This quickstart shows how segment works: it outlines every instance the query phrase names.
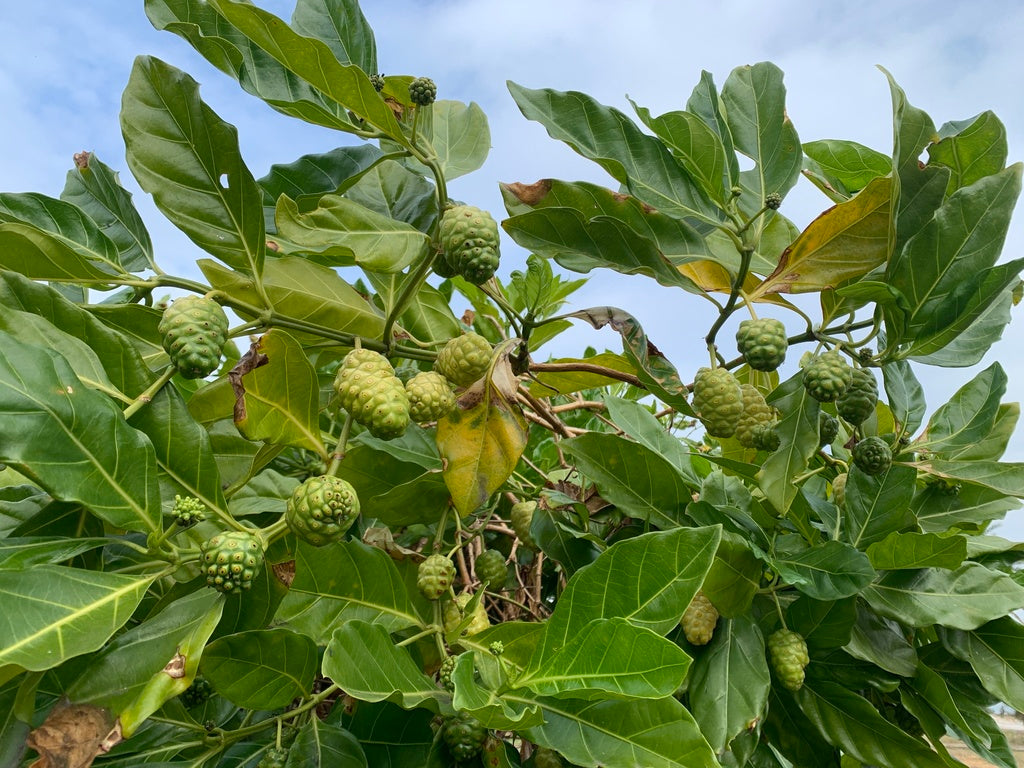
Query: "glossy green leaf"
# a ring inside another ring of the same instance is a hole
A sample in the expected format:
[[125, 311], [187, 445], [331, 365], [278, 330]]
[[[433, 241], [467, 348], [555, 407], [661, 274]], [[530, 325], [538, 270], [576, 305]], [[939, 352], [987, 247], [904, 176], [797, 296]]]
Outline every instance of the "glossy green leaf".
[[436, 188], [419, 174], [408, 169], [398, 162], [391, 160], [375, 166], [362, 175], [345, 193], [347, 198], [369, 209], [394, 220], [404, 222], [423, 232], [429, 232], [438, 217]]
[[1024, 627], [1012, 617], [1004, 616], [970, 631], [946, 630], [941, 635], [944, 645], [957, 657], [970, 664], [986, 689], [1002, 701], [1019, 710], [1024, 707]]
[[915, 495], [912, 504], [912, 510], [922, 531], [941, 534], [960, 525], [975, 525], [1002, 518], [1007, 512], [1016, 508], [1021, 504], [1018, 500], [1007, 496], [1001, 492], [978, 485], [964, 484], [958, 493], [950, 493], [938, 484], [928, 484]]
[[935, 533], [893, 532], [881, 540], [873, 543], [866, 549], [866, 553], [873, 567], [878, 570], [891, 570], [912, 569], [932, 567], [950, 569], [957, 569], [967, 557], [967, 539], [963, 536], [943, 536]]
[[956, 629], [970, 630], [1024, 606], [1024, 588], [1007, 575], [984, 567], [976, 563], [967, 563], [953, 571], [934, 568], [888, 572], [864, 590], [863, 595], [870, 605], [881, 614], [915, 627], [923, 627], [937, 624]]
[[153, 57], [138, 57], [122, 99], [121, 124], [127, 148], [128, 164], [141, 187], [152, 195], [159, 209], [198, 246], [232, 267], [258, 277], [262, 271], [265, 249], [264, 225], [260, 190], [241, 158], [236, 129], [216, 115], [199, 97], [199, 86], [190, 76]]
[[316, 372], [299, 343], [286, 332], [275, 328], [259, 338], [247, 354], [254, 367], [238, 375], [234, 371], [230, 374], [236, 397], [235, 422], [241, 433], [251, 440], [260, 440], [312, 450], [327, 459], [327, 452], [320, 437], [319, 416], [319, 384]]
[[[367, 300], [333, 270], [297, 257], [287, 257], [268, 261], [264, 270], [263, 285], [273, 308], [285, 315], [296, 317], [335, 331], [372, 338], [379, 337], [383, 330], [383, 317]], [[203, 259], [198, 262], [199, 267], [213, 285], [248, 303], [259, 305], [261, 301], [251, 282], [244, 277], [211, 261]]]
[[635, 625], [664, 635], [677, 624], [680, 616], [698, 590], [711, 566], [721, 535], [719, 527], [681, 528], [664, 532], [654, 532], [618, 542], [606, 550], [590, 565], [578, 571], [569, 581], [546, 625], [546, 629], [533, 661], [535, 666], [544, 663], [592, 620], [598, 618], [623, 618]]
[[425, 676], [406, 649], [396, 647], [385, 627], [379, 624], [372, 624], [359, 620], [348, 620], [334, 631], [324, 656], [323, 672], [352, 697], [368, 702], [391, 701], [407, 709], [423, 705], [437, 712], [439, 701], [447, 699], [447, 693], [438, 687], [433, 680]]
[[923, 742], [904, 733], [901, 729], [885, 720], [867, 700], [839, 685], [824, 681], [807, 681], [795, 695], [800, 708], [822, 736], [862, 762], [890, 768], [944, 768], [947, 764]]
[[735, 737], [764, 716], [771, 682], [765, 655], [764, 639], [756, 623], [748, 615], [719, 621], [711, 642], [703, 652], [696, 656], [688, 685], [690, 707], [702, 733], [715, 752], [721, 754]]
[[767, 499], [781, 515], [790, 508], [800, 488], [792, 482], [793, 478], [805, 471], [809, 460], [819, 447], [818, 419], [819, 405], [808, 394], [802, 383], [802, 372], [798, 373], [778, 386], [768, 398], [769, 404], [780, 410], [783, 416], [776, 426], [776, 431], [780, 438], [781, 446], [766, 458], [757, 474], [757, 482]]
[[954, 482], [960, 481], [978, 485], [1006, 496], [1024, 497], [1024, 462], [1002, 462], [986, 460], [960, 461], [945, 461], [938, 458], [915, 462], [913, 466], [931, 475]]
[[959, 709], [957, 698], [940, 674], [933, 670], [923, 663], [919, 663], [915, 677], [907, 683], [910, 687], [935, 710], [939, 713], [941, 717], [955, 729], [974, 740], [983, 739], [983, 735], [975, 731]]
[[575, 765], [591, 768], [632, 768], [639, 765], [649, 768], [719, 768], [714, 755], [689, 712], [674, 697], [652, 700], [582, 702], [575, 700], [541, 699], [545, 717], [544, 724], [527, 730], [525, 734], [530, 740], [558, 751]]
[[739, 164], [730, 128], [727, 124], [723, 112], [724, 106], [714, 82], [712, 74], [703, 69], [699, 81], [693, 89], [686, 103], [686, 111], [698, 116], [717, 134], [724, 147], [729, 176], [733, 184], [739, 177]]
[[476, 673], [475, 660], [488, 658], [478, 653], [464, 653], [457, 657], [455, 669], [451, 677], [455, 688], [451, 705], [458, 711], [464, 711], [472, 715], [488, 728], [504, 730], [518, 730], [543, 723], [543, 715], [538, 704], [534, 702], [512, 702], [502, 695], [481, 685], [483, 675]]
[[331, 50], [339, 62], [354, 64], [370, 75], [377, 72], [376, 44], [373, 31], [360, 9], [359, 4], [353, 0], [300, 0], [296, 3], [291, 22], [292, 28], [300, 34], [322, 40]]
[[86, 213], [116, 245], [120, 262], [128, 271], [135, 271], [147, 266], [154, 266], [152, 242], [148, 232], [132, 201], [132, 196], [120, 183], [118, 173], [102, 162], [90, 151], [75, 156], [75, 167], [68, 172], [61, 199], [73, 204]]
[[834, 600], [854, 595], [860, 592], [876, 575], [866, 555], [848, 544], [832, 540], [820, 545], [794, 553], [777, 554], [771, 564], [785, 581], [795, 586], [801, 593], [818, 600]]
[[381, 161], [384, 155], [377, 147], [367, 144], [362, 145], [339, 147], [322, 154], [307, 154], [288, 164], [273, 164], [266, 176], [257, 180], [264, 194], [265, 204], [272, 207], [282, 195], [295, 201], [299, 210], [304, 212], [316, 207], [321, 197], [327, 194], [340, 194]]
[[901, 360], [889, 362], [882, 366], [882, 374], [884, 390], [887, 396], [889, 405], [899, 426], [905, 434], [913, 434], [920, 427], [927, 409], [924, 390], [909, 363]]
[[693, 415], [692, 409], [686, 400], [687, 390], [674, 366], [650, 341], [637, 319], [623, 310], [613, 307], [594, 307], [569, 314], [568, 317], [583, 319], [598, 330], [608, 325], [622, 337], [624, 355], [636, 368], [637, 376], [650, 392], [682, 414]]
[[667, 432], [663, 423], [656, 418], [649, 408], [642, 404], [618, 397], [606, 396], [604, 400], [610, 418], [625, 434], [668, 460], [684, 478], [695, 486], [701, 485], [710, 470], [709, 464], [697, 454], [691, 451], [679, 440]]
[[394, 562], [384, 551], [353, 541], [330, 545], [327, 551], [300, 543], [296, 552], [295, 578], [288, 593], [279, 610], [278, 616], [296, 630], [308, 635], [318, 643], [326, 644], [337, 626], [352, 619], [382, 624], [389, 632], [412, 626], [423, 626], [424, 621], [415, 610], [404, 582]]
[[593, 562], [603, 549], [592, 537], [567, 524], [565, 512], [558, 510], [538, 508], [534, 513], [531, 525], [531, 533], [539, 548], [545, 555], [558, 563], [567, 577]]
[[105, 707], [118, 715], [127, 736], [169, 699], [183, 692], [195, 676], [204, 645], [220, 619], [224, 597], [212, 590], [201, 590], [190, 594], [172, 603], [158, 614], [119, 635], [90, 660], [83, 672], [67, 690], [68, 699], [77, 703], [90, 703]]
[[857, 658], [870, 662], [887, 671], [906, 677], [915, 675], [918, 661], [917, 653], [905, 637], [903, 628], [897, 622], [878, 615], [858, 599], [857, 606], [857, 618], [852, 630], [850, 642], [843, 648]]
[[999, 411], [1000, 400], [1006, 392], [1007, 378], [998, 361], [980, 372], [969, 382], [963, 386], [943, 405], [932, 415], [922, 436], [914, 443], [915, 448], [937, 454], [941, 458], [954, 458], [961, 452], [972, 447], [986, 437], [992, 430]]
[[628, 515], [646, 520], [664, 530], [678, 526], [681, 520], [679, 513], [691, 499], [692, 493], [683, 477], [668, 460], [650, 448], [613, 434], [587, 433], [561, 443], [562, 450], [572, 459], [580, 473], [597, 484], [604, 498], [621, 509]]
[[327, 723], [340, 723], [349, 732], [358, 739], [370, 766], [396, 766], [429, 765], [429, 755], [435, 742], [435, 731], [430, 727], [434, 714], [426, 709], [405, 710], [388, 702], [373, 704], [366, 702], [357, 702], [354, 707], [334, 707]]
[[[776, 685], [770, 692], [768, 715], [764, 723], [763, 732], [776, 750], [783, 756], [797, 765], [827, 766], [827, 768], [840, 768], [838, 750], [821, 736], [798, 706], [791, 693]], [[781, 765], [791, 765], [787, 762]]]
[[295, 202], [284, 196], [277, 198], [276, 222], [279, 235], [304, 252], [315, 256], [315, 260], [327, 266], [350, 266], [354, 264], [373, 271], [388, 272], [401, 271], [410, 264], [426, 256], [430, 245], [428, 236], [406, 224], [381, 215], [353, 201], [334, 195], [321, 196], [316, 208], [306, 212], [300, 212]]
[[1008, 153], [1005, 127], [994, 113], [987, 111], [971, 119], [946, 123], [938, 131], [938, 141], [928, 146], [929, 162], [949, 167], [951, 172], [947, 193], [951, 194], [957, 189], [971, 184], [986, 176], [993, 175], [1004, 169]]
[[310, 85], [324, 96], [352, 111], [357, 116], [389, 137], [404, 144], [406, 140], [391, 109], [380, 96], [369, 81], [368, 74], [354, 64], [344, 64], [335, 57], [329, 46], [316, 38], [304, 37], [272, 14], [251, 4], [229, 0], [208, 0], [211, 6], [243, 35], [264, 51], [282, 67]]
[[112, 275], [128, 276], [122, 269], [112, 269], [109, 264], [94, 261], [81, 253], [58, 236], [42, 231], [33, 225], [15, 221], [0, 224], [0, 268], [14, 271], [34, 280], [48, 280], [59, 282], [92, 283], [103, 287]]
[[598, 164], [638, 199], [669, 215], [679, 218], [691, 217], [712, 223], [719, 221], [720, 213], [702, 191], [677, 164], [667, 147], [659, 140], [644, 133], [625, 115], [618, 110], [603, 105], [584, 93], [559, 91], [548, 89], [531, 90], [510, 81], [508, 86], [513, 98], [525, 116], [544, 125], [551, 137], [565, 142], [575, 151]]
[[838, 191], [848, 197], [864, 188], [875, 178], [888, 175], [892, 169], [892, 161], [888, 156], [853, 141], [843, 140], [818, 140], [804, 143], [802, 148], [805, 155], [813, 163], [809, 168], [814, 172], [820, 174]]
[[11, 570], [23, 570], [36, 565], [57, 564], [111, 543], [112, 539], [102, 538], [73, 538], [37, 536], [38, 537], [6, 537], [0, 540], [0, 569]]
[[269, 710], [285, 706], [294, 699], [309, 695], [318, 665], [317, 646], [309, 637], [282, 627], [248, 631], [222, 637], [207, 645], [201, 661], [200, 670], [219, 694], [240, 707], [258, 710]]
[[438, 99], [430, 107], [429, 120], [422, 120], [427, 115], [421, 115], [421, 136], [428, 142], [437, 156], [438, 164], [447, 181], [467, 174], [480, 168], [486, 160], [491, 147], [491, 135], [486, 115], [479, 105], [474, 102], [467, 104], [458, 101]]
[[395, 484], [386, 492], [361, 500], [362, 514], [376, 518], [386, 525], [396, 528], [411, 525], [437, 523], [448, 508], [451, 500], [451, 494], [442, 474], [437, 470], [424, 472], [409, 482]]
[[786, 610], [786, 620], [788, 628], [801, 634], [810, 648], [835, 648], [845, 646], [850, 640], [857, 615], [856, 608], [856, 600], [853, 596], [837, 600], [817, 600], [801, 594]]
[[31, 476], [55, 498], [83, 504], [116, 527], [150, 532], [158, 528], [160, 504], [153, 447], [145, 436], [128, 426], [113, 402], [82, 384], [63, 359], [45, 349], [29, 346], [0, 331], [0, 411], [7, 416], [0, 448], [0, 460]]
[[846, 504], [840, 532], [842, 539], [856, 547], [862, 549], [896, 531], [904, 530], [913, 524], [913, 517], [909, 508], [913, 496], [916, 474], [913, 469], [900, 465], [894, 465], [884, 473], [872, 476], [864, 473], [854, 467], [848, 474]]
[[[462, 333], [462, 327], [459, 321], [454, 315], [448, 301], [440, 291], [428, 283], [423, 283], [411, 299], [407, 300], [407, 305], [397, 320], [405, 333], [422, 342], [437, 342], [446, 341]], [[411, 279], [407, 273], [402, 275], [367, 272], [366, 276], [376, 291], [385, 308], [389, 310], [395, 306], [407, 279]]]
[[289, 761], [305, 768], [328, 768], [342, 765], [348, 768], [368, 768], [367, 758], [359, 741], [352, 733], [335, 725], [324, 722], [314, 716], [305, 722], [288, 751]]
[[715, 559], [705, 579], [702, 590], [723, 617], [730, 618], [742, 615], [750, 608], [752, 601], [760, 586], [763, 564], [754, 553], [751, 546], [744, 537], [732, 533], [724, 532], [716, 554]]
[[556, 651], [515, 681], [516, 687], [526, 687], [542, 696], [562, 696], [574, 698], [603, 698], [609, 693], [624, 697], [655, 699], [670, 695], [680, 686], [690, 665], [690, 657], [678, 646], [647, 628], [635, 626], [624, 618], [595, 618], [573, 635]]
[[73, 657], [99, 649], [131, 616], [155, 577], [151, 575], [131, 576], [72, 568], [56, 565], [35, 566], [27, 571], [0, 570], [0, 603], [5, 607], [0, 613], [0, 637], [4, 637], [0, 651], [0, 665], [16, 664], [30, 670], [50, 669]]

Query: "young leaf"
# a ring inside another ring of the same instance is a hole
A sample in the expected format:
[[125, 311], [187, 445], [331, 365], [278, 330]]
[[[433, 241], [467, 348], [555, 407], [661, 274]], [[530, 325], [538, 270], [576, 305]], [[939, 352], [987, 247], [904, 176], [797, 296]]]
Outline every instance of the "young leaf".
[[318, 664], [318, 652], [315, 644], [309, 637], [280, 627], [243, 632], [219, 638], [207, 646], [200, 664], [200, 671], [218, 693], [236, 705], [247, 709], [270, 710], [285, 706], [295, 699], [308, 695], [311, 691]]
[[128, 164], [142, 188], [152, 194], [159, 209], [197, 245], [228, 265], [258, 278], [262, 271], [265, 249], [263, 212], [260, 190], [241, 158], [236, 129], [216, 115], [199, 97], [199, 86], [190, 76], [153, 57], [137, 57], [122, 100], [121, 123], [127, 150]]
[[921, 424], [927, 409], [923, 388], [909, 363], [903, 360], [889, 362], [882, 366], [883, 385], [893, 415], [902, 434], [912, 435]]

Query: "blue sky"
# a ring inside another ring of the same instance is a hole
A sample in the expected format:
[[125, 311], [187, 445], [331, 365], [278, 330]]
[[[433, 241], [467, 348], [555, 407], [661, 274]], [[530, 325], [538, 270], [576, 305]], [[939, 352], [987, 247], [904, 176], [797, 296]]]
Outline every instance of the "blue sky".
[[[452, 183], [451, 195], [490, 210], [499, 219], [504, 213], [496, 182], [532, 182], [544, 176], [612, 183], [602, 172], [523, 118], [505, 88], [507, 78], [529, 87], [582, 90], [630, 113], [627, 95], [656, 114], [681, 107], [704, 68], [721, 84], [734, 66], [771, 59], [786, 72], [789, 114], [803, 141], [846, 137], [888, 153], [891, 141], [890, 94], [878, 64], [890, 71], [914, 105], [926, 110], [938, 125], [992, 109], [1007, 126], [1011, 161], [1024, 158], [1024, 58], [1019, 33], [1024, 27], [1024, 4], [1011, 0], [834, 3], [790, 0], [704, 2], [656, 0], [432, 0], [366, 0], [362, 7], [376, 33], [380, 66], [385, 73], [431, 76], [438, 84], [439, 97], [478, 102], [490, 118], [493, 150], [484, 169]], [[88, 148], [121, 173], [153, 235], [159, 262], [168, 270], [195, 275], [193, 261], [202, 255], [157, 212], [127, 171], [118, 119], [120, 96], [136, 54], [153, 54], [187, 71], [202, 84], [202, 97], [222, 117], [238, 126], [243, 156], [257, 178], [273, 164], [350, 142], [349, 137], [287, 119], [246, 94], [192, 51], [181, 38], [151, 28], [140, 0], [0, 2], [0, 26], [6, 33], [0, 56], [0, 140], [5, 151], [0, 190], [59, 194], [74, 153]], [[692, 297], [644, 278], [594, 278], [573, 300], [576, 308], [614, 303], [636, 314], [654, 341], [685, 373], [703, 363], [704, 307]], [[975, 369], [918, 369], [933, 409], [992, 360], [1001, 359], [1011, 379], [1007, 400], [1024, 400], [1024, 356], [1020, 355], [1022, 330], [1011, 325], [1002, 341]], [[782, 211], [802, 227], [830, 204], [806, 182], [789, 195]], [[554, 352], [569, 354], [587, 345], [616, 347], [609, 333], [577, 329]], [[1004, 254], [1017, 256], [1024, 248], [1024, 216], [1018, 211]], [[502, 275], [521, 265], [525, 253], [506, 243]], [[258, 0], [259, 5], [288, 18], [293, 0]], [[1006, 460], [1024, 461], [1024, 429], [1014, 440]], [[1024, 539], [1024, 514], [1016, 513], [1011, 530]]]

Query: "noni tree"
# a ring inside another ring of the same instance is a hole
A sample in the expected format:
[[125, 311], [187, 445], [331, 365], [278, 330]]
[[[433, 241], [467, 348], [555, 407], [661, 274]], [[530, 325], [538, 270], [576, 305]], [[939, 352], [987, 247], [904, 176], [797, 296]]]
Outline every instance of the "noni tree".
[[[956, 767], [942, 740], [951, 735], [997, 766], [1015, 762], [988, 709], [998, 701], [1024, 710], [1023, 546], [987, 532], [1024, 494], [1024, 464], [1000, 461], [1019, 417], [998, 362], [969, 378], [947, 403], [929, 403], [914, 370], [973, 366], [1001, 335], [1020, 292], [1022, 260], [999, 260], [1022, 170], [1008, 163], [1005, 131], [992, 113], [936, 127], [891, 78], [893, 139], [891, 155], [840, 138], [803, 142], [786, 114], [782, 72], [769, 62], [735, 68], [721, 84], [702, 72], [685, 105], [659, 116], [636, 104], [631, 117], [584, 94], [509, 85], [521, 113], [607, 172], [610, 186], [559, 180], [503, 184], [504, 216], [449, 197], [447, 181], [480, 168], [490, 140], [482, 109], [450, 100], [429, 76], [380, 75], [373, 34], [354, 0], [299, 1], [290, 24], [243, 0], [145, 0], [153, 24], [180, 36], [244, 89], [284, 114], [347, 134], [346, 144], [275, 165], [258, 179], [243, 161], [234, 128], [219, 117], [190, 76], [153, 57], [137, 58], [121, 102], [128, 169], [162, 212], [204, 252], [195, 278], [167, 273], [114, 169], [89, 152], [77, 156], [59, 200], [34, 193], [0, 193], [0, 764], [16, 766], [580, 766], [618, 768]], [[551, 264], [579, 273], [616, 271], [616, 281], [654, 281], [714, 310], [686, 360], [669, 361], [627, 308], [566, 306], [585, 278], [568, 279]], [[610, 348], [551, 359], [542, 346], [576, 322], [605, 330]], [[824, 212], [801, 232], [785, 215], [787, 194], [799, 181], [821, 190]], [[498, 269], [503, 232], [528, 254], [511, 269]]]

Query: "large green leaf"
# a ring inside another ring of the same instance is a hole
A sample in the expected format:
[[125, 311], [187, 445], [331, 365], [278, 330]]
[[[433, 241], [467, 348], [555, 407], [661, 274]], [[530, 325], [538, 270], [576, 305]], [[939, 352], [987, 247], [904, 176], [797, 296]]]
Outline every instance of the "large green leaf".
[[456, 665], [451, 677], [454, 688], [452, 706], [457, 710], [469, 713], [488, 728], [503, 730], [516, 730], [543, 723], [543, 715], [537, 702], [510, 701], [499, 693], [483, 685], [484, 675], [476, 671], [477, 663], [493, 668], [494, 657], [484, 652], [460, 654], [456, 659]]
[[29, 670], [43, 670], [52, 668], [75, 656], [97, 650], [130, 618], [155, 577], [151, 575], [125, 575], [84, 570], [55, 565], [33, 567], [26, 571], [0, 570], [0, 635], [3, 639], [0, 649], [0, 665], [16, 664]]
[[913, 516], [909, 509], [915, 488], [914, 483], [917, 474], [912, 468], [894, 464], [889, 470], [879, 475], [868, 475], [853, 467], [848, 475], [846, 504], [840, 532], [842, 539], [860, 549], [883, 539], [892, 532], [902, 530], [913, 524]]
[[319, 660], [316, 645], [309, 637], [280, 627], [247, 631], [221, 637], [208, 645], [201, 660], [200, 671], [218, 693], [233, 703], [246, 709], [269, 710], [285, 706], [295, 699], [308, 695], [311, 691]]
[[491, 136], [486, 115], [476, 102], [468, 104], [457, 101], [441, 99], [433, 102], [429, 112], [420, 114], [420, 136], [427, 141], [437, 157], [437, 162], [445, 178], [449, 181], [479, 169], [486, 160], [491, 146]]
[[963, 451], [972, 447], [987, 437], [992, 430], [999, 411], [1000, 401], [1006, 390], [1007, 378], [998, 361], [980, 372], [969, 382], [963, 386], [942, 406], [932, 415], [922, 436], [914, 443], [915, 448], [935, 454], [942, 458], [954, 458]]
[[558, 751], [574, 764], [591, 768], [633, 768], [638, 765], [647, 768], [718, 768], [718, 762], [689, 712], [673, 697], [652, 700], [587, 702], [575, 700], [541, 699], [545, 720], [544, 724], [527, 730], [525, 734], [530, 740]]
[[367, 171], [346, 191], [346, 197], [381, 215], [409, 224], [422, 232], [430, 232], [438, 216], [436, 187], [421, 176], [397, 162], [392, 160], [377, 165]]
[[949, 167], [951, 171], [948, 193], [952, 193], [958, 188], [969, 185], [986, 176], [996, 174], [1004, 168], [1008, 153], [1005, 127], [994, 113], [987, 111], [971, 119], [946, 123], [938, 131], [939, 140], [928, 145], [929, 162]]
[[373, 31], [355, 0], [297, 0], [290, 24], [296, 32], [309, 37], [314, 37], [321, 40], [328, 46], [339, 61], [346, 64], [354, 64], [369, 74], [377, 73], [376, 45]]
[[32, 478], [56, 498], [82, 504], [116, 527], [151, 532], [159, 527], [160, 502], [153, 445], [143, 434], [127, 425], [120, 411], [109, 399], [82, 384], [64, 359], [46, 349], [27, 345], [0, 330], [0, 412], [6, 416], [0, 443], [0, 460]]
[[970, 664], [986, 689], [1001, 700], [1019, 711], [1024, 708], [1024, 628], [1014, 617], [1006, 616], [987, 623], [971, 631], [947, 630], [942, 633], [943, 644], [956, 656]]
[[960, 481], [978, 485], [1006, 496], [1024, 497], [1024, 462], [1002, 462], [987, 460], [959, 461], [946, 461], [935, 458], [916, 462], [913, 466], [927, 473], [956, 483]]
[[889, 406], [898, 425], [904, 434], [913, 434], [921, 424], [927, 409], [923, 387], [908, 362], [900, 360], [889, 362], [882, 366], [883, 383]]
[[914, 676], [918, 660], [916, 651], [906, 638], [902, 626], [894, 621], [878, 615], [859, 600], [856, 605], [857, 617], [852, 630], [850, 642], [843, 648], [857, 658], [870, 662], [887, 671], [906, 677]]
[[534, 667], [542, 664], [566, 644], [593, 619], [622, 617], [633, 624], [664, 635], [677, 624], [681, 614], [699, 588], [712, 563], [721, 535], [719, 527], [681, 528], [670, 531], [649, 533], [619, 542], [608, 548], [590, 565], [577, 571], [569, 581], [546, 625], [545, 631], [532, 662]]
[[383, 154], [377, 147], [369, 144], [339, 147], [325, 153], [304, 155], [291, 163], [272, 165], [267, 175], [259, 179], [258, 183], [263, 191], [265, 204], [272, 207], [283, 194], [295, 201], [299, 210], [304, 212], [314, 207], [323, 195], [341, 193], [382, 160]]
[[[610, 418], [625, 434], [668, 460], [684, 478], [695, 486], [700, 486], [710, 471], [710, 465], [699, 454], [692, 452], [679, 440], [667, 432], [663, 423], [657, 419], [647, 406], [624, 398], [605, 396], [604, 401]], [[725, 476], [721, 474], [721, 478], [725, 483]]]
[[370, 766], [400, 766], [429, 765], [429, 757], [437, 735], [431, 725], [434, 714], [426, 709], [403, 710], [399, 706], [386, 702], [375, 704], [360, 702], [354, 707], [334, 707], [327, 723], [341, 722], [345, 729], [358, 739]]
[[824, 681], [807, 681], [795, 695], [800, 708], [822, 736], [862, 762], [890, 768], [945, 768], [946, 763], [923, 742], [909, 735], [883, 718], [867, 700], [839, 685]]
[[90, 283], [103, 287], [114, 274], [127, 278], [127, 274], [119, 268], [114, 268], [108, 263], [94, 261], [58, 236], [41, 230], [35, 226], [17, 221], [0, 222], [0, 268], [14, 271], [34, 280], [50, 280], [58, 282]]
[[876, 575], [866, 555], [848, 544], [832, 540], [816, 546], [793, 553], [779, 553], [772, 561], [773, 566], [784, 580], [793, 585], [804, 594], [817, 600], [834, 600], [858, 594]]
[[691, 500], [692, 492], [682, 476], [670, 461], [650, 448], [616, 435], [592, 432], [561, 443], [562, 450], [570, 457], [581, 474], [596, 483], [604, 498], [621, 509], [625, 514], [645, 520], [663, 529], [669, 529], [679, 525], [679, 511]]
[[[448, 300], [439, 290], [428, 283], [423, 283], [406, 305], [398, 320], [404, 331], [417, 340], [428, 343], [446, 341], [462, 333], [462, 327], [459, 321], [454, 315]], [[388, 310], [394, 307], [407, 280], [412, 279], [412, 275], [405, 274], [399, 275], [368, 272], [367, 277]]]
[[383, 550], [352, 541], [335, 544], [324, 550], [300, 543], [296, 552], [296, 575], [289, 591], [279, 610], [279, 617], [295, 629], [312, 637], [317, 643], [326, 644], [337, 626], [352, 619], [379, 623], [390, 632], [412, 626], [422, 626], [426, 623], [414, 607], [405, 583], [394, 562]]
[[396, 647], [385, 627], [358, 620], [350, 620], [342, 624], [333, 634], [324, 655], [323, 672], [350, 695], [359, 700], [372, 702], [391, 701], [407, 709], [423, 705], [433, 710], [438, 711], [438, 700], [447, 700], [447, 693], [439, 688], [433, 680], [425, 676], [406, 649]]
[[333, 766], [344, 766], [348, 768], [367, 768], [367, 759], [360, 741], [350, 732], [335, 725], [323, 722], [317, 717], [311, 717], [302, 727], [288, 751], [289, 759], [296, 765], [300, 765], [304, 768], [329, 768]]
[[732, 740], [765, 714], [771, 682], [765, 655], [764, 639], [756, 623], [748, 615], [720, 621], [710, 644], [694, 661], [688, 687], [691, 710], [704, 736], [716, 753], [721, 754]]
[[7, 570], [24, 570], [35, 565], [56, 564], [69, 560], [91, 550], [99, 548], [111, 543], [111, 539], [98, 537], [86, 538], [70, 538], [46, 536], [32, 536], [24, 537], [8, 536], [0, 541], [0, 568]]
[[851, 597], [835, 600], [817, 600], [803, 595], [796, 600], [786, 609], [786, 619], [788, 628], [802, 635], [810, 648], [839, 648], [850, 642], [857, 615], [856, 610], [856, 599]]
[[128, 164], [142, 188], [152, 195], [159, 209], [201, 248], [232, 267], [258, 277], [262, 270], [265, 251], [264, 225], [260, 190], [241, 158], [236, 129], [216, 115], [199, 97], [199, 86], [190, 76], [153, 57], [137, 58], [122, 99], [121, 124], [126, 144]]
[[253, 344], [245, 359], [245, 367], [230, 374], [236, 397], [234, 420], [241, 433], [251, 440], [260, 440], [312, 450], [326, 459], [327, 453], [320, 436], [319, 419], [319, 384], [316, 372], [299, 343], [287, 333], [279, 329], [272, 329]]
[[[723, 535], [711, 567], [701, 589], [723, 617], [734, 618], [747, 612], [759, 588], [764, 566], [745, 536], [723, 530]], [[688, 508], [688, 514], [695, 505]]]
[[893, 532], [881, 540], [871, 544], [866, 551], [873, 567], [879, 570], [895, 570], [934, 567], [952, 569], [959, 567], [967, 557], [967, 539], [963, 536], [945, 536], [934, 533], [920, 533], [912, 532]]
[[776, 431], [780, 437], [780, 447], [766, 458], [757, 474], [757, 482], [767, 499], [780, 514], [784, 514], [790, 507], [799, 491], [799, 486], [793, 482], [794, 477], [805, 472], [809, 459], [819, 448], [818, 417], [819, 409], [817, 401], [810, 397], [802, 383], [802, 371], [780, 385], [769, 396], [769, 403], [782, 412], [783, 416], [776, 426]]
[[807, 171], [820, 176], [834, 189], [847, 198], [865, 187], [875, 178], [888, 175], [892, 168], [892, 161], [888, 156], [853, 141], [841, 140], [818, 140], [803, 143], [803, 152], [809, 161]]
[[924, 627], [936, 624], [957, 629], [972, 630], [987, 622], [1024, 607], [1024, 588], [1006, 574], [991, 570], [977, 563], [967, 563], [954, 571], [932, 568], [916, 570], [889, 571], [863, 591], [863, 597], [880, 613], [914, 627]]
[[912, 510], [922, 531], [941, 534], [962, 525], [975, 525], [1001, 518], [1010, 510], [1017, 508], [1021, 504], [1018, 500], [1007, 496], [1001, 492], [978, 485], [967, 484], [962, 486], [958, 493], [950, 493], [944, 484], [927, 484], [913, 499]]
[[295, 249], [314, 255], [315, 260], [327, 266], [345, 266], [358, 265], [368, 270], [383, 272], [399, 272], [413, 262], [426, 256], [430, 244], [428, 236], [409, 225], [379, 214], [349, 199], [329, 194], [320, 198], [317, 208], [301, 213], [295, 201], [283, 195], [277, 199], [276, 220], [278, 233]]
[[671, 694], [680, 686], [690, 665], [690, 657], [678, 646], [647, 628], [635, 626], [624, 618], [596, 618], [567, 639], [566, 643], [538, 666], [527, 670], [525, 675], [515, 680], [515, 687], [526, 687], [542, 696], [562, 696], [574, 698], [605, 698], [610, 693], [623, 697], [660, 698]]
[[563, 141], [581, 155], [596, 162], [634, 196], [664, 213], [680, 218], [692, 217], [710, 223], [717, 223], [722, 214], [679, 165], [663, 142], [644, 133], [622, 112], [601, 104], [586, 94], [578, 92], [563, 92], [550, 89], [531, 90], [510, 81], [507, 87], [526, 118], [542, 123], [553, 138]]

